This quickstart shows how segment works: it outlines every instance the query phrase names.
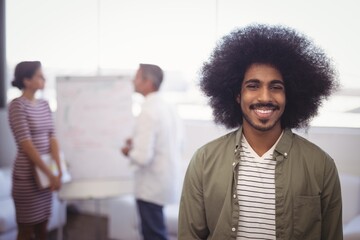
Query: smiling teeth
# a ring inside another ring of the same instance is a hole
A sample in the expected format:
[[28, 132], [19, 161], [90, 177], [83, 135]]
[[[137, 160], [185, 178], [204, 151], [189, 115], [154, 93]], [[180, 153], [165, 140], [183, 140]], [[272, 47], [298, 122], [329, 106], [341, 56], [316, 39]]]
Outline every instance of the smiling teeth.
[[262, 114], [267, 114], [272, 112], [272, 110], [264, 110], [258, 109], [254, 111], [261, 113]]

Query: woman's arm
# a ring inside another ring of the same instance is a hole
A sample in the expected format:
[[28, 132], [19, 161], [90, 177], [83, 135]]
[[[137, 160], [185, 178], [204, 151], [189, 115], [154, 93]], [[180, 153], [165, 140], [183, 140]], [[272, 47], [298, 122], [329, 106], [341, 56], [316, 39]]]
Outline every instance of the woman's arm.
[[60, 158], [59, 147], [58, 142], [56, 138], [52, 137], [51, 139], [50, 137], [50, 148], [52, 159], [54, 159], [56, 163], [59, 174], [58, 176], [60, 180], [62, 175], [62, 170], [60, 162]]
[[59, 186], [57, 178], [54, 176], [50, 170], [42, 160], [39, 153], [33, 144], [30, 131], [28, 119], [26, 114], [26, 110], [23, 103], [15, 100], [10, 104], [9, 109], [9, 122], [15, 139], [18, 144], [20, 149], [27, 155], [29, 159], [33, 164], [41, 169], [46, 175], [49, 179], [50, 183], [50, 188], [55, 191]]
[[61, 183], [62, 171], [60, 159], [60, 154], [58, 142], [56, 138], [54, 122], [53, 121], [52, 112], [48, 103], [47, 104], [48, 109], [50, 120], [51, 118], [51, 126], [49, 134], [50, 146], [50, 154], [53, 160], [55, 160], [57, 166], [58, 172], [58, 177], [60, 181], [60, 185]]
[[33, 163], [33, 164], [41, 169], [46, 175], [49, 179], [50, 183], [50, 188], [53, 192], [53, 190], [58, 190], [60, 187], [60, 181], [57, 177], [53, 175], [51, 171], [46, 165], [41, 158], [40, 155], [34, 146], [31, 140], [27, 139], [20, 142], [20, 147]]

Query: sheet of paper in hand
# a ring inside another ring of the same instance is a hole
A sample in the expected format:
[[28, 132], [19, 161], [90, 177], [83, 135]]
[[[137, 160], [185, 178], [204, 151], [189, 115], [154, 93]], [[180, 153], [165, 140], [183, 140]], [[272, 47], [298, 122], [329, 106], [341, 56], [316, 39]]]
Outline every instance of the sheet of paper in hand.
[[[56, 161], [52, 158], [51, 154], [43, 154], [45, 155], [41, 155], [41, 158], [45, 164], [51, 171], [57, 177], [59, 173], [57, 168]], [[48, 178], [44, 172], [38, 167], [36, 167], [36, 173], [37, 181], [40, 187], [42, 188], [46, 188], [50, 186], [50, 182]], [[71, 177], [67, 168], [66, 163], [62, 154], [60, 154], [60, 164], [62, 172], [62, 175], [61, 182], [64, 183], [71, 181]]]

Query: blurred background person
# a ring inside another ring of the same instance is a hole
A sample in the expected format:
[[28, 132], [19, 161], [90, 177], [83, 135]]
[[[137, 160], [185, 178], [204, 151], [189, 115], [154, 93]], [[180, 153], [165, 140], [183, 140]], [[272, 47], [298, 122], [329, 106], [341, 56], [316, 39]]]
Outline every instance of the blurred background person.
[[[47, 223], [51, 213], [52, 191], [58, 190], [60, 187], [61, 170], [59, 164], [59, 154], [58, 145], [55, 134], [51, 111], [46, 100], [36, 99], [35, 95], [37, 91], [44, 88], [45, 82], [40, 61], [28, 61], [26, 62], [21, 62], [16, 66], [12, 85], [22, 90], [22, 95], [11, 102], [9, 108], [9, 123], [17, 144], [17, 154], [13, 169], [13, 176], [12, 195], [14, 200], [16, 212], [16, 218], [18, 226], [18, 240], [25, 240], [32, 239], [45, 240], [47, 233]], [[50, 184], [50, 188], [41, 188], [36, 181], [35, 171], [35, 167], [39, 168], [48, 176]], [[45, 154], [51, 154], [52, 158], [56, 161], [60, 175], [55, 176], [40, 157]]]
[[163, 78], [163, 71], [159, 66], [148, 64], [141, 64], [133, 81], [135, 90], [145, 97], [141, 112], [136, 122], [134, 133], [131, 139], [127, 140], [126, 145], [122, 149], [123, 154], [129, 157], [131, 163], [137, 166], [135, 174], [135, 196], [141, 221], [142, 234], [145, 240], [163, 239], [167, 239], [167, 232], [163, 212], [163, 206], [167, 204], [174, 203], [179, 201], [179, 179], [182, 132], [182, 125], [175, 111], [162, 97], [159, 91]]

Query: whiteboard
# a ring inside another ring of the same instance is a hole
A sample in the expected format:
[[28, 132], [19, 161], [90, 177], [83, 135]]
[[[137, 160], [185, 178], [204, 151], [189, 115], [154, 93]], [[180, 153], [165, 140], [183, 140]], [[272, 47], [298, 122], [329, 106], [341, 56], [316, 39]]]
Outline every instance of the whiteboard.
[[56, 129], [61, 148], [69, 165], [69, 170], [74, 180], [93, 179], [122, 179], [131, 177], [132, 173], [128, 159], [121, 154], [120, 149], [123, 145], [126, 139], [131, 135], [134, 122], [132, 111], [132, 97], [133, 87], [129, 76], [107, 76], [73, 77], [69, 77], [57, 77], [56, 85], [57, 97]]

